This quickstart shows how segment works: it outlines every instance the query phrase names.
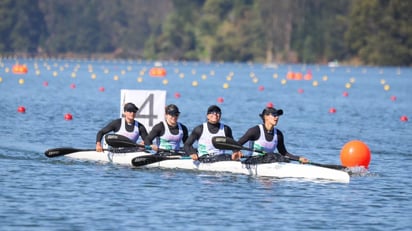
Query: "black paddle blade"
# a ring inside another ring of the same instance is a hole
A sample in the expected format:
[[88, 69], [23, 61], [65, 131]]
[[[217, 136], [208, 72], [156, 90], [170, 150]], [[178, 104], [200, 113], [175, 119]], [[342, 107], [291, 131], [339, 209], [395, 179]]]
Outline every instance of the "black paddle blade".
[[164, 160], [181, 159], [181, 156], [167, 156], [149, 155], [145, 155], [147, 156], [142, 156], [136, 157], [132, 159], [132, 165], [136, 167], [144, 166], [147, 165], [159, 162]]
[[249, 150], [249, 149], [240, 145], [233, 139], [229, 137], [221, 136], [216, 136], [212, 138], [212, 144], [213, 144], [215, 148], [225, 150]]
[[135, 143], [128, 138], [124, 136], [116, 134], [109, 134], [105, 136], [106, 143], [111, 146], [114, 147], [141, 147]]
[[50, 158], [61, 156], [69, 154], [76, 152], [83, 151], [93, 151], [96, 149], [82, 149], [67, 147], [61, 147], [63, 148], [58, 148], [50, 149], [46, 151], [45, 150], [45, 155]]

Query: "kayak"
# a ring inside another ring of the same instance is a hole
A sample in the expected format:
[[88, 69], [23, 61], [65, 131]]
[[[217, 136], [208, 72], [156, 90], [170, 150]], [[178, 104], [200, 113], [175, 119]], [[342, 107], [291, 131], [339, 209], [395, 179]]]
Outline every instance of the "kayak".
[[[254, 176], [281, 178], [290, 178], [312, 180], [323, 180], [342, 183], [350, 183], [350, 178], [349, 173], [345, 171], [306, 164], [301, 164], [282, 162], [269, 163], [250, 165], [252, 164], [244, 164], [239, 161], [221, 161], [209, 163], [205, 163], [193, 160], [187, 157], [174, 157], [169, 159], [167, 156], [159, 160], [157, 160], [153, 163], [149, 163], [137, 168], [180, 169], [213, 172], [224, 172]], [[132, 162], [138, 158], [156, 156], [146, 151], [140, 151], [124, 153], [113, 153], [109, 151], [100, 152], [92, 151], [80, 151], [65, 155], [67, 157], [82, 160], [95, 161], [105, 163], [110, 163], [135, 167]]]

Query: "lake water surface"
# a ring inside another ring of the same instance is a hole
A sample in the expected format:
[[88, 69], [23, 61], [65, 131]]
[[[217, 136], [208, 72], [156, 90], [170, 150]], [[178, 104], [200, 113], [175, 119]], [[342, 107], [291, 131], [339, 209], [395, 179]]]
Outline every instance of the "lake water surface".
[[[147, 74], [154, 62], [117, 60], [54, 60], [0, 59], [0, 128], [2, 132], [0, 140], [0, 230], [410, 230], [412, 205], [411, 196], [412, 182], [410, 178], [412, 127], [411, 122], [401, 122], [401, 116], [412, 117], [412, 69], [393, 67], [336, 67], [301, 65], [281, 65], [268, 67], [260, 64], [168, 62], [163, 63], [168, 73], [166, 78], [152, 78]], [[97, 130], [119, 116], [120, 89], [167, 90], [167, 103], [177, 103], [181, 112], [180, 121], [187, 125], [190, 130], [204, 121], [207, 107], [216, 103], [223, 109], [222, 121], [232, 127], [235, 138], [239, 138], [248, 128], [261, 122], [258, 115], [268, 102], [285, 111], [277, 127], [284, 132], [287, 149], [292, 153], [305, 156], [317, 163], [340, 164], [340, 151], [344, 144], [352, 140], [361, 140], [370, 147], [372, 158], [367, 174], [353, 176], [349, 184], [250, 177], [241, 175], [165, 170], [148, 170], [78, 161], [62, 157], [49, 159], [44, 156], [45, 149], [60, 147], [94, 148]], [[312, 74], [312, 80], [285, 80], [289, 71]], [[27, 64], [29, 74], [15, 75], [10, 71], [16, 62]], [[73, 114], [73, 120], [64, 120], [65, 113]], [[16, 112], [19, 106], [26, 107], [26, 113]], [[220, 96], [225, 100], [221, 104], [217, 101]], [[330, 108], [335, 108], [337, 113], [329, 113]]]

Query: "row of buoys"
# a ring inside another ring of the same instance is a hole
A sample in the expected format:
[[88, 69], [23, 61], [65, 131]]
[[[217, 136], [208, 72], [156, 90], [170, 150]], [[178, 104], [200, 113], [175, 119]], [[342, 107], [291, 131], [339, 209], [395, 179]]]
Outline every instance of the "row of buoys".
[[313, 77], [311, 72], [306, 72], [308, 73], [304, 74], [300, 72], [295, 72], [289, 71], [286, 76], [286, 79], [291, 80], [312, 80], [312, 76]]
[[154, 67], [149, 70], [149, 75], [152, 77], [165, 77], [167, 73], [166, 74], [166, 69], [162, 67]]
[[[17, 110], [18, 112], [23, 114], [26, 113], [26, 108], [23, 106], [18, 106]], [[67, 113], [64, 115], [64, 119], [67, 120], [71, 120], [73, 119], [73, 115], [69, 113]]]
[[15, 74], [26, 74], [28, 71], [28, 69], [26, 65], [16, 64], [14, 66], [13, 64], [12, 71]]

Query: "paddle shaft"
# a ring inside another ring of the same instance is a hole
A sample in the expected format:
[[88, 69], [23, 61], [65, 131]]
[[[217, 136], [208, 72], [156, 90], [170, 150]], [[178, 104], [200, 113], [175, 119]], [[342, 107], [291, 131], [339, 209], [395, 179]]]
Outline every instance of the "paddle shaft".
[[[134, 142], [128, 138], [124, 136], [117, 134], [110, 134], [105, 136], [106, 142], [109, 145], [113, 147], [139, 147], [143, 148], [147, 150], [152, 150], [151, 146], [147, 145], [138, 144]], [[162, 152], [166, 152], [174, 154], [185, 155], [185, 152], [183, 151], [175, 151], [173, 150], [161, 149], [160, 148], [156, 151]]]
[[[218, 136], [219, 137], [214, 137], [212, 138], [212, 142], [215, 147], [219, 149], [238, 150], [246, 150], [260, 153], [264, 155], [268, 153], [258, 150], [256, 150], [240, 145], [235, 141], [232, 139], [228, 137]], [[308, 162], [307, 164], [328, 168], [339, 170], [343, 170], [347, 169], [346, 167], [341, 165], [323, 164], [312, 162]], [[287, 157], [289, 160], [298, 161], [300, 160]]]

